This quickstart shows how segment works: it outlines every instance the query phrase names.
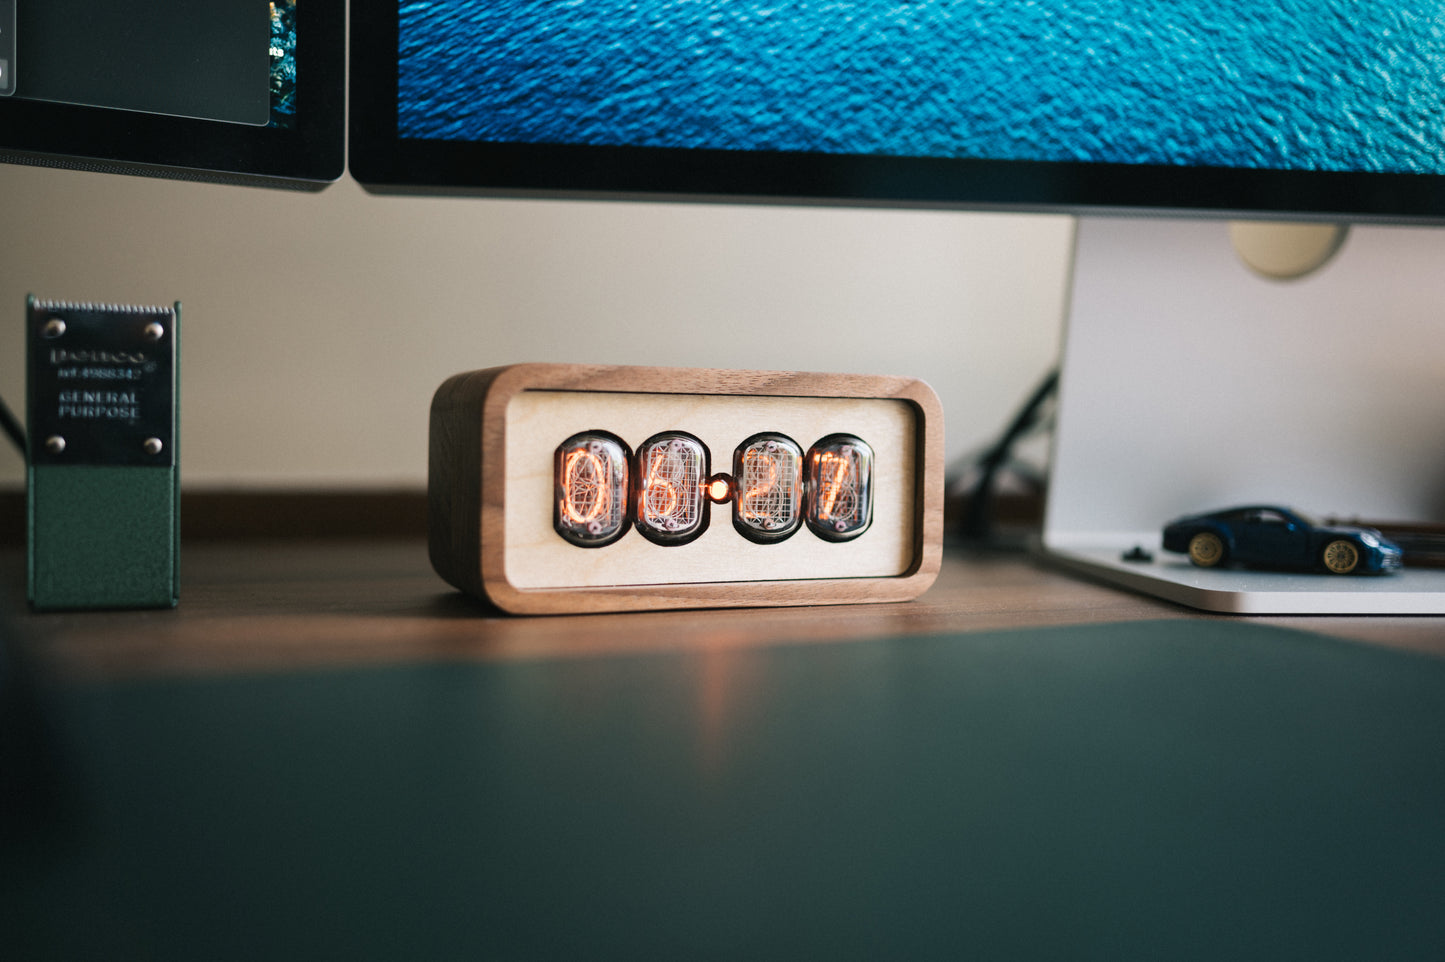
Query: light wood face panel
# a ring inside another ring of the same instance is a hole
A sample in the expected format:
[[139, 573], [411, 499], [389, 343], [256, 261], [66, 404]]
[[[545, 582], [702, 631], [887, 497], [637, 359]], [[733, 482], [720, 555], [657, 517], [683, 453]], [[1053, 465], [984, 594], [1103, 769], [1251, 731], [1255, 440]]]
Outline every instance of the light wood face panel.
[[[938, 571], [942, 529], [942, 427], [937, 398], [923, 382], [906, 378], [561, 365], [522, 365], [455, 376], [442, 386], [433, 400], [429, 486], [429, 530], [433, 566], [447, 581], [512, 612], [529, 613], [906, 600], [926, 590]], [[700, 439], [709, 450], [709, 474], [732, 474], [734, 449], [760, 432], [780, 432], [805, 450], [826, 435], [855, 434], [873, 448], [873, 519], [867, 530], [850, 541], [828, 542], [805, 527], [779, 543], [759, 544], [744, 538], [733, 526], [733, 503], [709, 504], [710, 522], [701, 536], [687, 544], [663, 546], [647, 540], [634, 528], [606, 547], [583, 548], [567, 542], [554, 529], [554, 452], [564, 440], [582, 431], [607, 431], [635, 450], [644, 440], [663, 431], [683, 431]]]
[[[906, 573], [915, 554], [912, 520], [916, 414], [907, 402], [889, 399], [830, 399], [524, 391], [513, 398], [507, 410], [507, 490], [504, 569], [508, 581], [518, 589], [776, 580], [839, 577], [893, 577]], [[734, 448], [751, 436], [768, 430], [788, 435], [806, 450], [815, 441], [832, 433], [850, 433], [869, 443], [875, 451], [872, 524], [858, 539], [841, 543], [825, 541], [804, 528], [776, 545], [747, 541], [732, 525], [733, 504], [711, 504], [709, 526], [697, 540], [682, 545], [658, 546], [633, 530], [605, 548], [580, 549], [559, 537], [553, 529], [553, 452], [559, 443], [577, 432], [605, 428], [634, 448], [648, 437], [669, 430], [685, 431], [701, 439], [711, 453], [711, 473], [731, 472]]]

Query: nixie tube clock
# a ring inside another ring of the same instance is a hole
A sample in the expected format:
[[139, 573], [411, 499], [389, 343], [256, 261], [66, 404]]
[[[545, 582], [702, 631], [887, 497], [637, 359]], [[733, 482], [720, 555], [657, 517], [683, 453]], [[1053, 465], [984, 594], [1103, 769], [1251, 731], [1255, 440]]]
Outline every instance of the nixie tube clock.
[[942, 536], [942, 420], [937, 398], [923, 382], [897, 377], [538, 364], [489, 369], [455, 376], [439, 387], [432, 404], [429, 464], [429, 547], [433, 566], [447, 582], [513, 613], [554, 613], [661, 608], [787, 605], [910, 600], [926, 589], [938, 573]]

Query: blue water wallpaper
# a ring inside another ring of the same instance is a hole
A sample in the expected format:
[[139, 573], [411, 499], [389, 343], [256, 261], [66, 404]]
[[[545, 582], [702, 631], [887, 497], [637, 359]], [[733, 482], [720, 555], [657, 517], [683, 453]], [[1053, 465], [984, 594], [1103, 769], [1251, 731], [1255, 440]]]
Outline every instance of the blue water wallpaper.
[[1445, 173], [1445, 2], [1434, 0], [788, 0], [402, 0], [399, 133], [409, 138], [853, 153], [882, 155], [1088, 161], [1323, 170]]

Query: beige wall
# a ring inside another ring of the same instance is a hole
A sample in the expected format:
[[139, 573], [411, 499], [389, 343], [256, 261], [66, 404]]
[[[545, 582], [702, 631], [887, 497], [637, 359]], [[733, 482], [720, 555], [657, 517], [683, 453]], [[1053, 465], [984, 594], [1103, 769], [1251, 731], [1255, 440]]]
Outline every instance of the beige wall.
[[[184, 304], [182, 476], [188, 486], [422, 486], [425, 482], [425, 430], [429, 396], [442, 379], [457, 371], [519, 361], [575, 361], [908, 374], [926, 378], [943, 399], [951, 458], [975, 448], [995, 433], [1057, 354], [1073, 221], [1043, 216], [663, 204], [380, 197], [346, 179], [317, 195], [0, 165], [0, 394], [23, 413], [23, 300], [28, 292], [54, 299]], [[22, 482], [22, 462], [7, 449], [0, 457], [0, 485]]]

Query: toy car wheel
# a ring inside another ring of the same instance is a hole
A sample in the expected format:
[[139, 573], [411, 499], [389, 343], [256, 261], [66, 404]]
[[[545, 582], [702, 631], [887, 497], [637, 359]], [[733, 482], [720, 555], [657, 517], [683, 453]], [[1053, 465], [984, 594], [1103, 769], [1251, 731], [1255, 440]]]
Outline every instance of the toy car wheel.
[[1222, 539], [1214, 532], [1205, 531], [1195, 534], [1188, 543], [1188, 556], [1192, 563], [1197, 566], [1207, 568], [1216, 566], [1223, 562], [1225, 555], [1225, 549]]
[[1353, 571], [1358, 566], [1360, 559], [1360, 553], [1358, 548], [1353, 542], [1343, 539], [1338, 539], [1328, 543], [1325, 547], [1322, 556], [1322, 561], [1327, 570], [1336, 574], [1347, 574]]

